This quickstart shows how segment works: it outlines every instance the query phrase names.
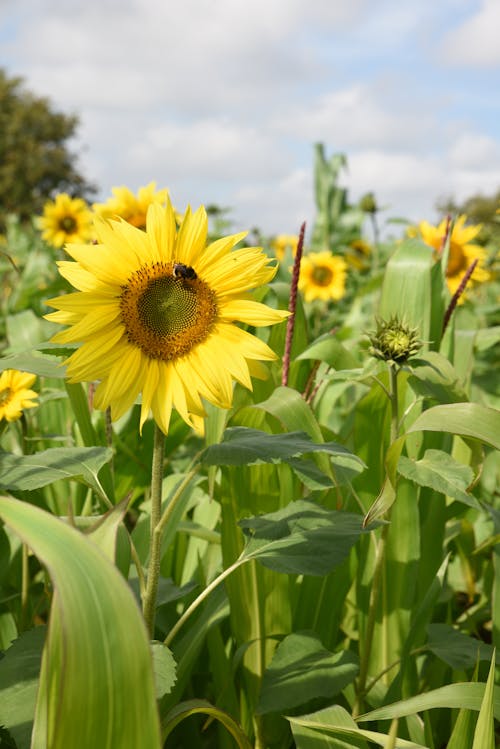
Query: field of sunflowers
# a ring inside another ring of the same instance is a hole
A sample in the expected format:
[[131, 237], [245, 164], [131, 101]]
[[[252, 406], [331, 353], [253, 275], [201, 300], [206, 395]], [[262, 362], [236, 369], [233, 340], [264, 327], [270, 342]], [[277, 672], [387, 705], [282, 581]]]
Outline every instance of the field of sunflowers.
[[232, 749], [334, 749], [377, 746], [410, 749], [493, 749], [499, 740], [500, 550], [499, 232], [487, 235], [465, 215], [444, 216], [438, 224], [393, 222], [383, 229], [375, 197], [369, 193], [354, 206], [341, 184], [343, 156], [327, 158], [320, 147], [315, 155], [315, 221], [271, 238], [243, 231], [231, 235], [227, 218], [215, 209], [175, 205], [175, 195], [152, 182], [135, 193], [123, 185], [100, 205], [58, 193], [28, 226], [12, 216], [1, 243], [0, 434], [0, 749]]

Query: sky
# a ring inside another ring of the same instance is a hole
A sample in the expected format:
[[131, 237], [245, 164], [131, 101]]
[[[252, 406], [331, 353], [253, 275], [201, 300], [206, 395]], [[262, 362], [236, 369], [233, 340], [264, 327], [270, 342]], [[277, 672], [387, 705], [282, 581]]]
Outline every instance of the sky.
[[95, 200], [107, 200], [113, 187], [125, 185], [134, 191], [154, 180], [159, 188], [168, 187], [175, 207], [213, 203], [229, 208], [234, 232], [257, 227], [267, 234], [296, 234], [304, 219], [310, 227], [314, 217], [313, 163], [314, 143], [322, 142], [327, 156], [343, 152], [348, 160], [340, 180], [353, 203], [368, 191], [375, 194], [383, 223], [393, 218], [438, 221], [437, 202], [452, 198], [459, 201], [477, 193], [491, 195], [500, 188], [500, 101], [498, 97], [500, 69], [500, 0], [97, 0], [0, 0], [0, 66], [10, 75], [23, 77], [26, 88], [36, 95], [49, 98], [55, 110], [78, 115], [79, 124], [72, 148], [78, 155], [78, 167], [83, 176], [99, 188]]

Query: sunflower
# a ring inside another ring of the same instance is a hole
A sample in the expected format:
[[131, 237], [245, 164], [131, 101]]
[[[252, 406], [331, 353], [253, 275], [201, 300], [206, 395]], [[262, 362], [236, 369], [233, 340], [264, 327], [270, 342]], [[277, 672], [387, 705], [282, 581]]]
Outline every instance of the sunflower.
[[277, 259], [282, 261], [288, 248], [291, 252], [292, 256], [295, 256], [297, 249], [299, 239], [297, 235], [291, 235], [279, 234], [271, 240], [270, 245]]
[[38, 226], [42, 231], [42, 238], [56, 248], [61, 248], [68, 242], [82, 242], [91, 241], [93, 232], [92, 219], [92, 214], [86, 202], [80, 198], [73, 198], [65, 193], [59, 193], [53, 201], [49, 201], [45, 204], [42, 216], [37, 219]]
[[97, 246], [68, 245], [67, 252], [77, 262], [63, 261], [58, 263], [60, 272], [79, 291], [48, 301], [57, 310], [46, 317], [71, 327], [54, 335], [55, 343], [83, 343], [67, 360], [67, 375], [71, 382], [99, 380], [94, 399], [97, 409], [111, 408], [112, 419], [116, 420], [132, 406], [138, 394], [142, 393], [140, 430], [151, 410], [156, 423], [166, 434], [173, 407], [188, 424], [202, 432], [205, 413], [202, 398], [225, 409], [232, 405], [232, 379], [251, 389], [251, 376], [265, 376], [266, 369], [260, 360], [274, 360], [277, 356], [263, 341], [233, 323], [263, 326], [280, 322], [289, 313], [272, 309], [249, 298], [246, 291], [271, 281], [276, 271], [260, 247], [234, 248], [247, 232], [221, 238], [207, 246], [208, 219], [203, 206], [193, 213], [188, 206], [179, 228], [169, 199], [164, 208], [155, 202], [148, 208], [146, 230], [142, 231], [123, 221], [96, 220]]
[[92, 206], [96, 214], [104, 218], [121, 218], [132, 225], [141, 229], [145, 229], [146, 225], [146, 218], [148, 207], [154, 203], [165, 205], [168, 198], [168, 189], [162, 189], [156, 191], [156, 182], [151, 182], [146, 186], [139, 188], [136, 196], [129, 188], [124, 186], [112, 188], [113, 197], [103, 204], [96, 203]]
[[38, 397], [37, 393], [30, 389], [36, 379], [36, 375], [16, 370], [4, 370], [0, 375], [0, 421], [4, 419], [10, 422], [17, 420], [21, 417], [23, 409], [32, 408], [38, 405], [35, 401]]
[[[447, 283], [449, 290], [452, 295], [456, 292], [467, 270], [475, 259], [479, 260], [469, 280], [473, 283], [481, 283], [490, 279], [490, 273], [482, 267], [487, 257], [487, 252], [482, 246], [472, 243], [483, 226], [479, 225], [464, 226], [467, 219], [466, 215], [461, 215], [454, 222], [450, 239], [450, 246], [448, 262], [446, 273]], [[436, 227], [424, 221], [419, 224], [418, 229], [424, 242], [434, 248], [437, 252], [441, 251], [447, 228], [447, 220], [445, 219]]]
[[309, 253], [303, 257], [300, 271], [299, 284], [299, 289], [304, 295], [305, 301], [309, 302], [318, 299], [325, 301], [334, 300], [339, 300], [344, 296], [347, 266], [343, 258], [333, 255], [327, 250], [316, 253]]
[[372, 247], [368, 242], [361, 238], [357, 238], [349, 243], [346, 255], [346, 260], [349, 266], [357, 270], [363, 270], [369, 267], [370, 259], [372, 252]]

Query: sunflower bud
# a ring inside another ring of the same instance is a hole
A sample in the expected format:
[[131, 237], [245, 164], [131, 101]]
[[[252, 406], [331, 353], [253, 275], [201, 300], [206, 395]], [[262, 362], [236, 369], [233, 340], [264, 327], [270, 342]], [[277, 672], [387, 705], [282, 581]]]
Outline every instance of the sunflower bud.
[[370, 354], [375, 357], [386, 361], [392, 364], [403, 364], [411, 357], [417, 354], [423, 344], [418, 335], [419, 332], [417, 328], [413, 328], [399, 320], [397, 316], [393, 316], [387, 321], [377, 320], [377, 330], [368, 333], [371, 345], [369, 349]]
[[359, 207], [366, 213], [376, 213], [378, 209], [375, 198], [374, 193], [370, 192], [362, 196], [359, 203]]

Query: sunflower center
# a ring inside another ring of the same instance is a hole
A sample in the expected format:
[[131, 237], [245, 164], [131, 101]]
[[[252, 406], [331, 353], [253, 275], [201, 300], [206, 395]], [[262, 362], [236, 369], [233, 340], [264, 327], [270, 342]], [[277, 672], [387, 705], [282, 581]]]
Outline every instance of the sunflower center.
[[330, 285], [333, 278], [333, 274], [331, 270], [325, 266], [318, 265], [313, 268], [312, 273], [312, 278], [314, 282], [317, 286], [325, 287]]
[[155, 263], [135, 271], [122, 288], [120, 300], [121, 315], [129, 342], [137, 346], [150, 358], [170, 361], [186, 355], [209, 335], [217, 319], [217, 307], [215, 294], [203, 280], [196, 278], [174, 277], [173, 270], [175, 263]]
[[467, 265], [462, 245], [452, 241], [450, 245], [448, 264], [446, 272], [447, 277], [454, 276], [462, 270], [465, 272]]
[[77, 223], [73, 216], [66, 216], [61, 219], [60, 223], [60, 227], [63, 231], [67, 233], [71, 233], [75, 231], [77, 227]]
[[0, 406], [4, 406], [7, 402], [8, 403], [12, 396], [12, 390], [9, 386], [0, 390]]

